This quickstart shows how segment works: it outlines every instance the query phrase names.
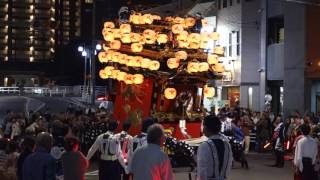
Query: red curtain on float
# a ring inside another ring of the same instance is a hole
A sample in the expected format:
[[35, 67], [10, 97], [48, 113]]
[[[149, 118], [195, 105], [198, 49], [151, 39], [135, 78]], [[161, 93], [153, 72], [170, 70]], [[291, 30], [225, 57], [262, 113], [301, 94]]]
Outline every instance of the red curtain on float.
[[[129, 105], [130, 107], [130, 111], [134, 111], [138, 109], [142, 110], [142, 120], [145, 118], [150, 116], [151, 102], [152, 95], [153, 89], [153, 80], [148, 78], [145, 78], [143, 84], [139, 85], [131, 85], [130, 88], [130, 95], [128, 98], [128, 87], [124, 82], [118, 83], [117, 90], [117, 94], [114, 107], [114, 119], [120, 122], [118, 129], [120, 131], [122, 128], [122, 123], [128, 119], [128, 115], [125, 110], [125, 107]], [[134, 127], [133, 123], [129, 132], [130, 134], [135, 135], [139, 133], [141, 128], [141, 123]]]

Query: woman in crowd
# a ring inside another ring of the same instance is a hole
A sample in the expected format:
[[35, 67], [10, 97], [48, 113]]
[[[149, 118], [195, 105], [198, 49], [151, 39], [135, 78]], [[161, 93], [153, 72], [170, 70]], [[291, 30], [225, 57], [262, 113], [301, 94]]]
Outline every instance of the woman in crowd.
[[65, 141], [65, 148], [66, 152], [61, 156], [63, 170], [64, 174], [64, 180], [85, 180], [85, 174], [88, 168], [89, 164], [87, 160], [83, 154], [79, 151], [78, 152], [79, 146], [79, 140], [73, 137], [67, 137]]
[[26, 158], [32, 153], [33, 153], [35, 146], [35, 142], [34, 138], [30, 137], [25, 137], [21, 145], [21, 149], [22, 149], [21, 153], [18, 158], [17, 161], [17, 178], [18, 180], [22, 180], [22, 170], [23, 164]]

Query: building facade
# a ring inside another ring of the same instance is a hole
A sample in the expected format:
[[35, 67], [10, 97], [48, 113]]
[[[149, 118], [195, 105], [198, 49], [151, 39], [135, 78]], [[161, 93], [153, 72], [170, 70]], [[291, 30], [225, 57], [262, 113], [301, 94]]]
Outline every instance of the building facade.
[[0, 86], [14, 86], [20, 83], [26, 86], [35, 86], [44, 83], [47, 79], [42, 77], [47, 77], [49, 72], [54, 70], [53, 66], [56, 48], [62, 44], [66, 44], [71, 40], [80, 36], [80, 21], [81, 5], [80, 0], [49, 0], [45, 1], [35, 0], [0, 0], [0, 56]]

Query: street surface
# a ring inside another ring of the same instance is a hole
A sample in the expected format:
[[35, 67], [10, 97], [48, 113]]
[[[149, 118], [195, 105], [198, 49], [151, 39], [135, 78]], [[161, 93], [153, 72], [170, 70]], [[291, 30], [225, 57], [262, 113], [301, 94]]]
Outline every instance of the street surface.
[[[292, 180], [293, 176], [292, 165], [290, 161], [286, 161], [285, 167], [284, 168], [280, 168], [270, 167], [267, 165], [272, 165], [274, 162], [273, 156], [269, 154], [264, 154], [250, 153], [248, 156], [249, 165], [249, 169], [248, 170], [241, 168], [241, 164], [240, 164], [236, 162], [234, 165], [233, 169], [231, 171], [231, 176], [227, 179], [230, 180], [284, 180]], [[90, 180], [98, 180], [97, 171], [93, 170], [87, 174], [87, 179]], [[176, 176], [176, 180], [189, 180], [188, 177], [188, 173], [176, 173], [175, 176]], [[195, 180], [195, 176], [196, 175], [192, 174], [192, 180]]]

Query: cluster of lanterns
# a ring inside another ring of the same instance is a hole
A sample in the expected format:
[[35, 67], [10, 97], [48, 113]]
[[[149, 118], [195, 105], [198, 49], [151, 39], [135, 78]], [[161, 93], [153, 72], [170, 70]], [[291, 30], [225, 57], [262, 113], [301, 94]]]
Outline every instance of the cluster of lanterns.
[[144, 76], [141, 74], [130, 74], [119, 70], [114, 68], [113, 66], [106, 66], [105, 68], [99, 71], [99, 74], [100, 78], [105, 79], [111, 78], [116, 80], [125, 82], [127, 84], [134, 84], [138, 85], [143, 83], [144, 79]]
[[[176, 36], [177, 43], [179, 48], [196, 49], [206, 49], [211, 48], [207, 46], [211, 43], [209, 42], [211, 42], [219, 40], [220, 37], [218, 33], [217, 32], [209, 33], [205, 32], [201, 33], [188, 33], [190, 32], [184, 30], [182, 25], [176, 24], [172, 26], [172, 31]], [[214, 50], [216, 54], [216, 50], [219, 54], [223, 54], [225, 52], [221, 53], [221, 48], [218, 49], [214, 49]]]
[[118, 52], [110, 50], [106, 51], [103, 51], [99, 52], [98, 57], [99, 61], [102, 63], [108, 63], [109, 61], [112, 62], [117, 63], [131, 67], [138, 67], [151, 70], [154, 71], [158, 70], [160, 67], [160, 62], [155, 60], [152, 60], [148, 58], [145, 58], [141, 56], [132, 56], [128, 55]]
[[157, 15], [147, 14], [142, 15], [141, 13], [138, 13], [130, 15], [129, 21], [134, 24], [153, 24], [153, 21], [156, 20], [161, 20], [161, 17]]
[[[177, 94], [177, 90], [175, 88], [171, 87], [167, 88], [164, 91], [165, 98], [171, 100], [176, 98]], [[215, 88], [213, 87], [211, 87], [207, 85], [205, 85], [203, 89], [203, 95], [208, 98], [211, 98], [215, 96]]]

